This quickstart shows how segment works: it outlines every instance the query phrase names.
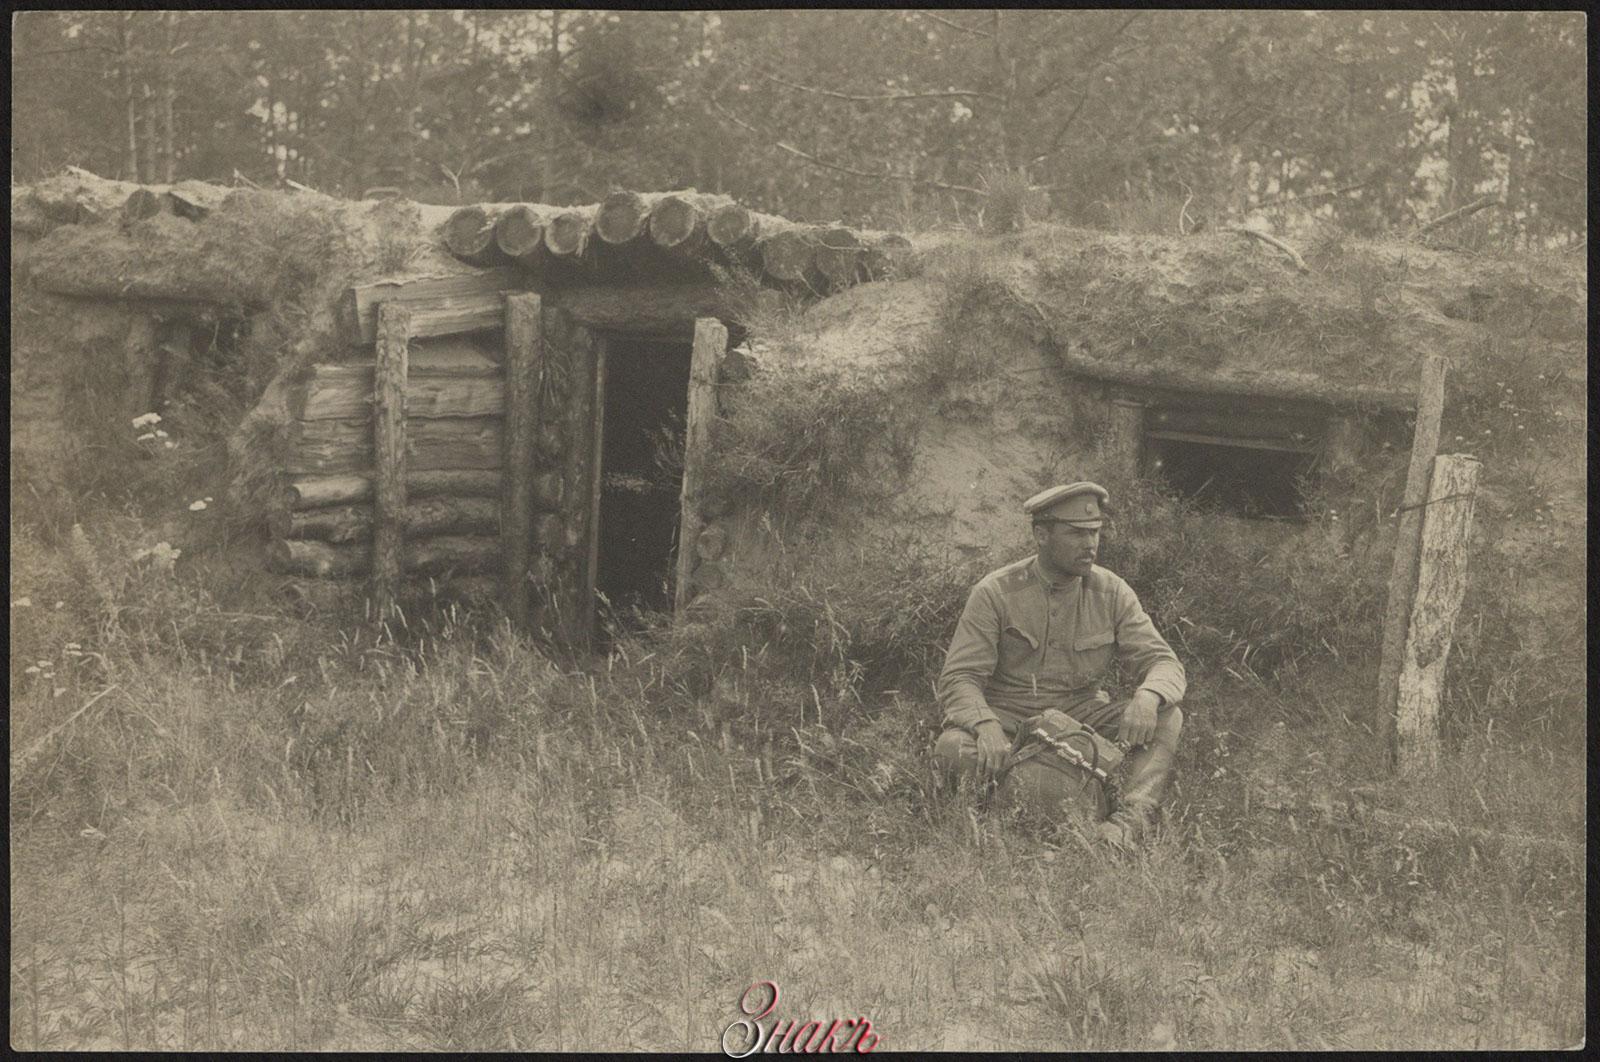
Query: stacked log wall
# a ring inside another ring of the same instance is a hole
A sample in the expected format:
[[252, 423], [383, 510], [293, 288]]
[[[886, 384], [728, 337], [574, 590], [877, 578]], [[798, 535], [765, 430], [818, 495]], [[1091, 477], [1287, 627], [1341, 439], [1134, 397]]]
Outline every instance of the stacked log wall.
[[[405, 434], [407, 447], [406, 504], [400, 517], [405, 534], [403, 570], [408, 576], [465, 577], [493, 574], [500, 556], [499, 523], [505, 383], [495, 334], [414, 340], [406, 383]], [[351, 579], [371, 572], [375, 502], [372, 404], [375, 364], [368, 362], [314, 365], [291, 399], [290, 446], [280, 507], [268, 520], [275, 540], [268, 556], [278, 570], [297, 575]], [[535, 494], [548, 499], [553, 489], [543, 480], [536, 481]]]

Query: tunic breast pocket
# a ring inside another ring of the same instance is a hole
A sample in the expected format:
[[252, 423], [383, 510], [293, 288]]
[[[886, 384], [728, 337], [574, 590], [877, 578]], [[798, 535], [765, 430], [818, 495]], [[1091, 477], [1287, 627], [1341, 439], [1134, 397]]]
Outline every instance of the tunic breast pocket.
[[1111, 628], [1079, 635], [1074, 641], [1075, 664], [1084, 683], [1092, 683], [1098, 681], [1108, 668], [1115, 652], [1115, 632]]
[[1039, 643], [1035, 638], [1015, 625], [1008, 625], [1003, 629], [1000, 639], [999, 665], [1002, 673], [1009, 676], [1018, 677], [1034, 674]]

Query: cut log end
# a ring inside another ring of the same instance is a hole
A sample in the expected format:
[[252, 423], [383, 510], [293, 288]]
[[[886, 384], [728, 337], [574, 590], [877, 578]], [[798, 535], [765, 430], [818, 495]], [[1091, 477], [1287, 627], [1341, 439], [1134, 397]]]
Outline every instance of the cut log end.
[[704, 231], [702, 214], [693, 203], [683, 197], [668, 195], [658, 201], [651, 211], [648, 225], [651, 238], [659, 246], [666, 248], [682, 248], [695, 242], [697, 235], [703, 235]]
[[590, 225], [589, 217], [576, 211], [566, 211], [558, 215], [545, 226], [544, 237], [544, 246], [551, 254], [563, 257], [581, 254], [586, 243]]
[[858, 272], [861, 268], [863, 253], [860, 240], [851, 229], [839, 227], [825, 230], [820, 235], [818, 244], [814, 252], [814, 263], [836, 289], [853, 285], [858, 279]]
[[751, 211], [737, 204], [729, 204], [716, 210], [707, 221], [707, 233], [712, 242], [726, 249], [744, 246], [752, 242], [757, 234], [757, 221]]
[[763, 267], [768, 274], [778, 280], [795, 282], [802, 280], [813, 261], [813, 244], [800, 230], [787, 230], [768, 237], [761, 245], [761, 255]]
[[483, 207], [473, 205], [461, 208], [453, 213], [446, 222], [443, 229], [443, 236], [446, 247], [454, 256], [471, 264], [484, 265], [497, 256], [495, 242], [495, 224]]
[[638, 193], [625, 191], [611, 194], [600, 205], [595, 221], [595, 230], [602, 240], [611, 244], [626, 243], [639, 237], [644, 231], [649, 212], [646, 202]]
[[521, 261], [538, 254], [544, 243], [544, 222], [533, 209], [525, 205], [519, 205], [505, 212], [496, 222], [494, 228], [494, 241], [499, 250], [511, 259]]

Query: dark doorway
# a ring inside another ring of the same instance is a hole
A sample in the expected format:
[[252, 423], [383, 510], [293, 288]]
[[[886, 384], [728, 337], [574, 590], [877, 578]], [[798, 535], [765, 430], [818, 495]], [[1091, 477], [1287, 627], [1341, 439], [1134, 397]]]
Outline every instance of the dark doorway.
[[1303, 519], [1302, 484], [1315, 470], [1318, 456], [1314, 450], [1227, 444], [1225, 440], [1200, 441], [1170, 437], [1175, 433], [1152, 433], [1146, 438], [1151, 469], [1171, 488], [1206, 511], [1218, 511], [1251, 518], [1282, 519]]
[[598, 636], [605, 641], [610, 629], [639, 627], [648, 613], [671, 610], [674, 550], [680, 515], [681, 461], [692, 347], [686, 342], [610, 337], [606, 345], [597, 560], [594, 585], [600, 597]]

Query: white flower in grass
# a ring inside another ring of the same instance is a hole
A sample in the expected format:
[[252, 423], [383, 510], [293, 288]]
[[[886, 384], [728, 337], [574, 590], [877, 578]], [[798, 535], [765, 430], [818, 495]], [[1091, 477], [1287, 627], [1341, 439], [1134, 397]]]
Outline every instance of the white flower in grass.
[[199, 511], [207, 509], [207, 502], [203, 500], [196, 500], [188, 505], [189, 511]]
[[38, 674], [41, 670], [36, 666], [28, 666], [23, 673], [27, 674]]
[[165, 448], [170, 449], [176, 448], [176, 443], [169, 439], [164, 442]]
[[136, 441], [144, 441], [153, 440], [156, 436], [152, 433], [146, 432], [137, 437]]
[[141, 415], [132, 419], [132, 426], [136, 428], [142, 428], [155, 425], [161, 422], [162, 418], [158, 413], [150, 412]]
[[164, 439], [168, 437], [168, 433], [164, 430], [158, 429], [153, 434], [155, 438], [160, 438]]
[[64, 609], [65, 605], [65, 601], [59, 600], [54, 603], [54, 609], [59, 610]]

